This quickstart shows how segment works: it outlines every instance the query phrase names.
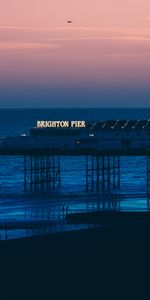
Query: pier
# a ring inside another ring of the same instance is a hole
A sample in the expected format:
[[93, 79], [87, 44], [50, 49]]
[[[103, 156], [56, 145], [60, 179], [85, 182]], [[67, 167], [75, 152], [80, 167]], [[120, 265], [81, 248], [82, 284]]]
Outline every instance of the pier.
[[110, 121], [96, 122], [74, 121], [38, 121], [36, 127], [30, 129], [30, 134], [14, 137], [6, 137], [0, 138], [0, 155], [5, 156], [12, 156], [17, 155], [23, 157], [24, 171], [24, 191], [47, 192], [61, 185], [61, 156], [84, 156], [85, 165], [85, 191], [97, 193], [104, 192], [110, 192], [120, 188], [121, 182], [120, 178], [121, 176], [120, 156], [144, 156], [146, 159], [146, 177], [147, 195], [150, 191], [150, 120], [137, 120], [133, 121], [127, 120], [112, 120]]

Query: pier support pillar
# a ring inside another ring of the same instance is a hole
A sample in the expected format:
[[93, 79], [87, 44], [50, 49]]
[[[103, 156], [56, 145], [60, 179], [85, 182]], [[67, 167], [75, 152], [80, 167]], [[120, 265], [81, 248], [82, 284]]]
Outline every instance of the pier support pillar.
[[120, 187], [120, 157], [118, 156], [104, 156], [106, 155], [99, 156], [101, 155], [93, 156], [95, 155], [88, 156], [87, 154], [86, 159], [86, 192], [97, 192], [95, 193], [104, 192], [109, 192], [112, 190]]
[[60, 186], [60, 156], [38, 155], [25, 155], [24, 158], [24, 191], [37, 192], [46, 192], [50, 191], [50, 190]]
[[120, 188], [120, 157], [118, 156], [113, 156], [113, 187], [116, 188]]
[[150, 157], [148, 154], [147, 159], [147, 194], [149, 194], [150, 192]]

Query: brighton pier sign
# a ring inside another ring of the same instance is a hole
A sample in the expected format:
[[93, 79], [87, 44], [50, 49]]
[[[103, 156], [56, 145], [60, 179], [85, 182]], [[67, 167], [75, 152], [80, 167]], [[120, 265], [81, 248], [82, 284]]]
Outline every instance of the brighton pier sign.
[[52, 128], [50, 127], [55, 128], [82, 128], [86, 127], [86, 122], [84, 121], [37, 121], [37, 127], [40, 128]]

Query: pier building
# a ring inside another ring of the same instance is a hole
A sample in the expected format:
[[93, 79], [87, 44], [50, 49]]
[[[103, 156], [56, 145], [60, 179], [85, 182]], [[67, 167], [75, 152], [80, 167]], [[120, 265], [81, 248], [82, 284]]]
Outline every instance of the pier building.
[[30, 129], [29, 135], [25, 135], [13, 137], [4, 137], [0, 138], [0, 155], [22, 155], [24, 158], [24, 190], [37, 191], [47, 191], [60, 185], [61, 181], [61, 156], [85, 156], [85, 183], [86, 191], [99, 192], [109, 192], [113, 189], [118, 189], [120, 186], [120, 156], [145, 156], [147, 164], [146, 168], [147, 176], [147, 193], [149, 193], [150, 185], [150, 120], [121, 120], [93, 121], [74, 120], [70, 121], [63, 120], [61, 121], [37, 121], [36, 127]]

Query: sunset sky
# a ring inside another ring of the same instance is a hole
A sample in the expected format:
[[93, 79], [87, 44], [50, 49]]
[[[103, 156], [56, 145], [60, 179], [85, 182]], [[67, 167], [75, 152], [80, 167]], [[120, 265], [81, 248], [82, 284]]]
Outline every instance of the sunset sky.
[[[123, 107], [150, 106], [150, 0], [144, 0], [52, 0], [1, 0], [0, 7], [0, 107]], [[73, 20], [70, 25], [67, 20]]]

